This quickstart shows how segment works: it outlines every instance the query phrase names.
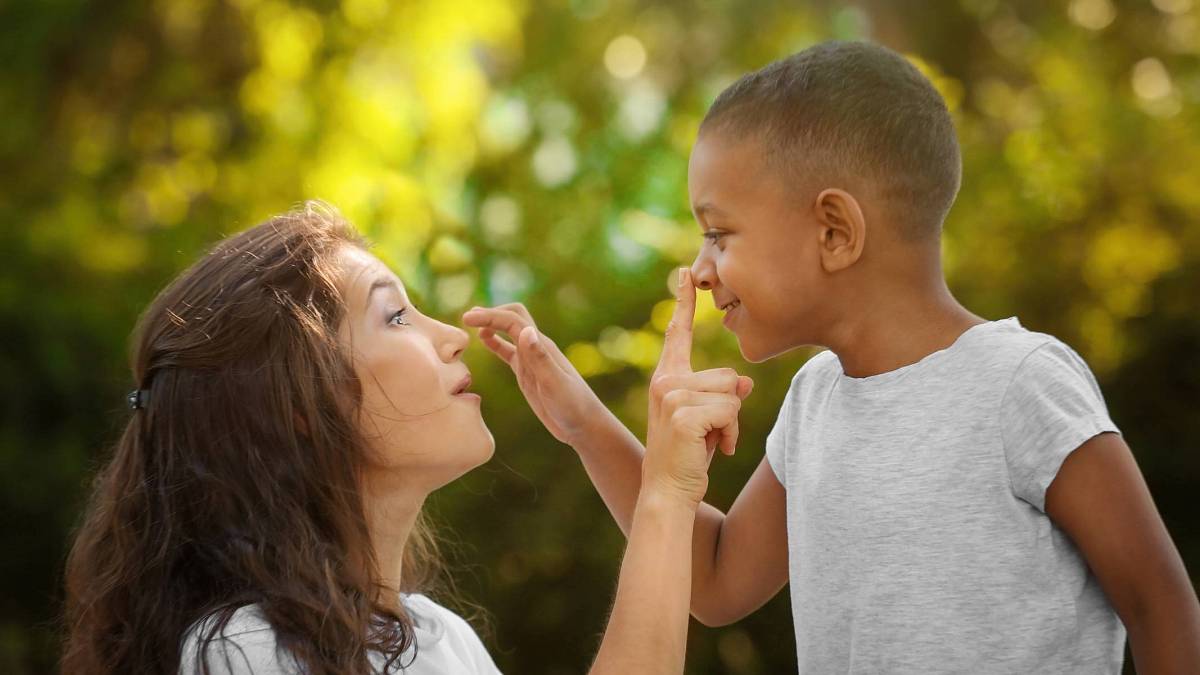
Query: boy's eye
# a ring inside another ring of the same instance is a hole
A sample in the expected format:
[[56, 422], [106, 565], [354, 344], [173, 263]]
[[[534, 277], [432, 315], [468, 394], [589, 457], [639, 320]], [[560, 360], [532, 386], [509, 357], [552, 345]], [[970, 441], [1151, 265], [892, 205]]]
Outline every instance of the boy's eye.
[[391, 315], [389, 322], [388, 320], [389, 325], [410, 325], [409, 323], [403, 320], [403, 318], [408, 308], [402, 308]]
[[706, 231], [702, 234], [704, 238], [711, 241], [716, 242], [722, 237], [723, 237], [725, 233], [716, 231]]

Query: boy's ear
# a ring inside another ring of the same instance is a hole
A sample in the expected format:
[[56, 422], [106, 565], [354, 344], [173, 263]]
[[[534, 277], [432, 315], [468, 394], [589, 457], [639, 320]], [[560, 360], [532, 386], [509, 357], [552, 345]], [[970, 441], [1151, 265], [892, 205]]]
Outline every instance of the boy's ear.
[[866, 228], [863, 213], [856, 199], [848, 192], [834, 187], [819, 192], [814, 203], [814, 214], [818, 223], [820, 240], [819, 247], [821, 262], [825, 272], [835, 272], [848, 268], [857, 262], [861, 256], [865, 244]]

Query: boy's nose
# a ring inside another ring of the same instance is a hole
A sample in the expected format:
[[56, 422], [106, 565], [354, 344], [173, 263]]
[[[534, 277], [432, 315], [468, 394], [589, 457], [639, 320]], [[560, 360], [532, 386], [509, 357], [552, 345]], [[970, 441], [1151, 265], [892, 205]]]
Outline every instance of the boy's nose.
[[690, 269], [691, 276], [696, 287], [702, 290], [711, 291], [716, 282], [716, 277], [715, 268], [710, 259], [702, 252], [697, 257]]

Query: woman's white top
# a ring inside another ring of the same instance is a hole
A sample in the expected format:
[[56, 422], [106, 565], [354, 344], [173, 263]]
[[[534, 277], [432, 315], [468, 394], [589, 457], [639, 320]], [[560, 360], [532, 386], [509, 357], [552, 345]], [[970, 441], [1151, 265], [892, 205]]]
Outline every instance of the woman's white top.
[[[461, 617], [422, 594], [402, 595], [402, 601], [413, 620], [415, 629], [416, 658], [410, 648], [389, 672], [407, 675], [499, 675], [499, 671], [471, 626]], [[247, 605], [237, 610], [223, 630], [208, 643], [202, 657], [213, 675], [296, 675], [303, 672], [291, 654], [278, 647], [273, 630], [256, 605]], [[199, 638], [210, 625], [210, 618], [198, 622], [189, 629], [181, 651], [180, 675], [202, 675], [198, 659]], [[381, 673], [385, 662], [382, 654], [372, 651], [370, 659], [377, 672]]]

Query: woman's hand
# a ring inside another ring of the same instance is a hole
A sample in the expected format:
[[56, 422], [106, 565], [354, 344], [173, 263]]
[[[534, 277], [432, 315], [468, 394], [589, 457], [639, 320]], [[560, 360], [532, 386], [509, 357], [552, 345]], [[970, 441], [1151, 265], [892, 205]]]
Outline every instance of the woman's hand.
[[741, 402], [751, 391], [754, 382], [729, 368], [692, 373], [690, 357], [696, 293], [688, 269], [680, 271], [678, 299], [673, 318], [668, 327], [660, 360], [651, 382], [646, 454], [642, 469], [642, 490], [666, 490], [699, 504], [708, 485], [708, 467], [715, 449], [719, 446], [724, 454], [733, 455], [738, 435], [738, 416]]
[[[481, 340], [486, 347], [507, 363], [516, 375], [519, 387], [536, 415], [556, 439], [574, 447], [587, 432], [588, 425], [608, 418], [608, 412], [586, 382], [552, 340], [539, 332], [528, 310], [521, 303], [511, 303], [490, 308], [475, 307], [465, 313], [463, 317], [465, 325], [478, 328]], [[506, 340], [497, 333], [506, 334], [513, 342]]]

